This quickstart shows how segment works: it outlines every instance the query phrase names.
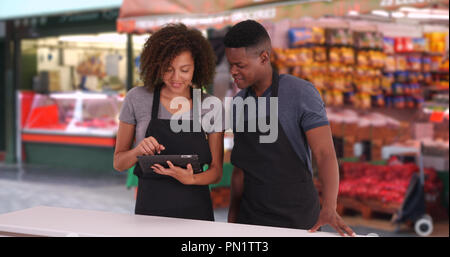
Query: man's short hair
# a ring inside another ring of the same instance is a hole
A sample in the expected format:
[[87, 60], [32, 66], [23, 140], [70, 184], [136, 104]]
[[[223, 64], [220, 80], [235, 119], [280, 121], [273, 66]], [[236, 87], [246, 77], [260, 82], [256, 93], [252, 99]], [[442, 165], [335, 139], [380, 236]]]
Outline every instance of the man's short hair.
[[224, 40], [224, 44], [226, 48], [240, 48], [244, 47], [247, 51], [251, 49], [251, 50], [255, 50], [255, 54], [260, 54], [263, 50], [270, 52], [271, 48], [271, 40], [269, 35], [265, 28], [259, 23], [253, 20], [247, 20], [238, 23], [233, 26], [228, 32], [225, 36]]

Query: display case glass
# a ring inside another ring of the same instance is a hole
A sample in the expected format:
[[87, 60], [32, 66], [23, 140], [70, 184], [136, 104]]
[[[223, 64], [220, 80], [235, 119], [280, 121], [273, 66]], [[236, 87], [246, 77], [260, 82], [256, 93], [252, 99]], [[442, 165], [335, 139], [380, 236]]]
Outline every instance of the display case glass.
[[22, 110], [22, 115], [26, 115], [25, 122], [23, 128], [23, 133], [35, 133], [84, 136], [108, 136], [115, 137], [118, 127], [118, 117], [124, 98], [119, 94], [89, 93], [78, 91], [73, 93], [34, 94], [29, 110]]

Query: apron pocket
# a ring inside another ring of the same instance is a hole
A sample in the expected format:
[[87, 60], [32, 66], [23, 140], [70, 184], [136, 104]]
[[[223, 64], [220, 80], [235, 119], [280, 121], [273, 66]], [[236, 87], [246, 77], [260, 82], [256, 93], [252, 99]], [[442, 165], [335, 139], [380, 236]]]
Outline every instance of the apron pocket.
[[212, 210], [212, 203], [208, 186], [190, 186], [184, 185], [178, 181], [170, 177], [166, 179], [139, 179], [138, 194], [136, 205], [136, 210], [152, 213], [168, 212], [175, 212], [176, 209], [198, 209], [203, 207]]

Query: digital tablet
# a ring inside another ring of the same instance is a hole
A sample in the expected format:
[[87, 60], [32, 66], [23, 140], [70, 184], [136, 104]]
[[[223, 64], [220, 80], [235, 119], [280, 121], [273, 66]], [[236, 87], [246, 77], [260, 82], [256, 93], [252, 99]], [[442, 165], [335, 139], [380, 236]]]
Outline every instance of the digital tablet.
[[199, 173], [203, 171], [200, 164], [198, 155], [148, 155], [146, 156], [138, 156], [138, 161], [141, 168], [144, 172], [154, 172], [152, 168], [151, 168], [154, 164], [158, 164], [166, 168], [169, 168], [167, 161], [171, 161], [174, 165], [183, 168], [187, 168], [187, 164], [191, 164], [194, 172], [194, 174]]

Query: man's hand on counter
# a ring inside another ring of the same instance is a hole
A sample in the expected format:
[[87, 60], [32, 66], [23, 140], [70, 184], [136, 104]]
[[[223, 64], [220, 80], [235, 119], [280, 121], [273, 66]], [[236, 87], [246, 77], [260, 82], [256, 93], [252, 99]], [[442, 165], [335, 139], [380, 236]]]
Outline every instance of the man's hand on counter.
[[342, 218], [339, 215], [336, 211], [335, 208], [328, 208], [324, 207], [326, 208], [322, 208], [320, 212], [318, 221], [316, 223], [308, 232], [315, 232], [322, 226], [328, 224], [332, 227], [342, 236], [350, 236], [354, 237], [356, 235], [350, 227], [346, 225]]

